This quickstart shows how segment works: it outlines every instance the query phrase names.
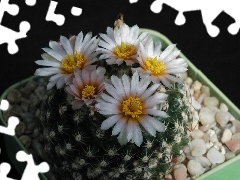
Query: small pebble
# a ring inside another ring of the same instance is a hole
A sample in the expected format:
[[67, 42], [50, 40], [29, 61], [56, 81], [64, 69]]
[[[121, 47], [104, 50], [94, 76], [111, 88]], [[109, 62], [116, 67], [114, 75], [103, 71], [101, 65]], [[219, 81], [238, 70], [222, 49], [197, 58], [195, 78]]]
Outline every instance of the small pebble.
[[175, 168], [173, 174], [174, 172], [174, 176], [175, 180], [185, 180], [187, 176], [187, 171], [186, 167], [180, 167], [176, 169]]
[[31, 138], [30, 137], [26, 135], [23, 135], [19, 137], [19, 139], [26, 148], [29, 148], [31, 144]]
[[230, 140], [226, 142], [225, 141], [226, 146], [231, 150], [229, 151], [235, 152], [239, 150], [240, 148], [240, 143], [238, 141], [234, 140]]
[[192, 138], [195, 139], [199, 139], [203, 137], [204, 133], [201, 131], [197, 129], [196, 129], [192, 131], [191, 134]]
[[25, 87], [25, 90], [29, 91], [33, 91], [36, 87], [37, 88], [38, 85], [37, 82], [36, 82], [32, 80], [28, 81], [28, 82]]
[[10, 103], [15, 104], [16, 103], [20, 103], [21, 101], [22, 95], [19, 90], [14, 89], [10, 89], [8, 95], [7, 94], [7, 99], [9, 102]]
[[211, 163], [208, 158], [207, 158], [203, 156], [197, 156], [199, 157], [195, 157], [195, 161], [196, 159], [201, 165], [202, 166], [205, 168], [207, 168], [211, 166]]
[[215, 121], [214, 114], [211, 110], [205, 107], [204, 107], [200, 110], [199, 114], [199, 118], [201, 119], [199, 119], [202, 125], [205, 125], [213, 123]]
[[210, 149], [209, 150], [207, 153], [207, 155], [206, 155], [209, 160], [213, 165], [216, 164], [223, 163], [225, 160], [225, 156], [221, 153], [215, 148], [214, 147]]
[[199, 175], [203, 174], [205, 170], [198, 161], [194, 160], [190, 160], [187, 165], [188, 172], [193, 176], [198, 175]]
[[209, 106], [213, 106], [218, 107], [219, 106], [219, 102], [217, 98], [215, 97], [205, 97], [203, 101], [204, 106], [208, 107]]
[[229, 151], [225, 154], [225, 159], [227, 160], [231, 159], [237, 155], [233, 152]]
[[216, 120], [217, 123], [222, 127], [226, 126], [230, 119], [230, 114], [227, 112], [222, 111], [218, 111], [215, 116]]
[[201, 92], [207, 96], [210, 96], [210, 88], [208, 86], [202, 85], [201, 91], [203, 91]]
[[195, 91], [200, 91], [202, 86], [202, 85], [203, 84], [198, 81], [194, 81], [192, 85], [191, 84], [191, 88]]
[[[221, 139], [221, 142], [224, 143], [230, 140], [231, 140], [232, 136], [232, 132], [228, 129], [225, 129], [223, 132]], [[240, 135], [240, 133], [238, 134]], [[240, 136], [238, 137], [240, 138]]]
[[228, 112], [228, 108], [225, 103], [220, 103], [220, 108], [219, 106], [220, 111], [227, 112]]
[[194, 156], [202, 156], [205, 152], [206, 154], [206, 150], [207, 150], [205, 142], [201, 139], [193, 139], [191, 142], [190, 147], [191, 151], [191, 155]]
[[24, 134], [26, 130], [26, 126], [25, 123], [21, 122], [16, 126], [15, 131], [15, 133], [17, 137], [19, 137]]

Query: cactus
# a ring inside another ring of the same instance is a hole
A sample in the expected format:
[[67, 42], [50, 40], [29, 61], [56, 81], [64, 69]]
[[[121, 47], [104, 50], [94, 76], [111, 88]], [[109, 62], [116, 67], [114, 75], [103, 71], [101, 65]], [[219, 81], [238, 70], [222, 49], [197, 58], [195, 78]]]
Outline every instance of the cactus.
[[[153, 43], [151, 37], [146, 34], [139, 35], [140, 44], [136, 43], [132, 45], [128, 43], [123, 42], [118, 46], [113, 49], [113, 53], [121, 59], [115, 60], [104, 51], [108, 46], [104, 44], [103, 40], [110, 41], [105, 35], [101, 34], [101, 40], [94, 39], [83, 40], [83, 35], [80, 34], [76, 37], [72, 37], [69, 41], [62, 37], [60, 39], [66, 51], [68, 50], [64, 44], [68, 41], [74, 51], [72, 55], [67, 55], [62, 61], [61, 68], [66, 71], [63, 74], [50, 77], [49, 81], [48, 90], [38, 108], [38, 117], [40, 122], [41, 140], [46, 152], [50, 155], [54, 168], [60, 170], [56, 174], [57, 179], [126, 179], [161, 179], [160, 173], [165, 173], [171, 169], [173, 158], [181, 154], [181, 149], [188, 143], [187, 130], [187, 125], [190, 120], [190, 113], [188, 100], [185, 87], [177, 73], [185, 71], [186, 67], [182, 59], [178, 59], [181, 63], [176, 62], [174, 67], [165, 79], [159, 78], [159, 82], [152, 80], [153, 76], [165, 76], [168, 66], [158, 60], [158, 57], [163, 58], [168, 58], [155, 54], [160, 53], [160, 42]], [[109, 105], [110, 100], [115, 104], [114, 95], [119, 96], [120, 91], [116, 86], [123, 86], [126, 92], [127, 84], [132, 84], [130, 90], [132, 94], [128, 99], [124, 97], [119, 112], [131, 120], [138, 120], [138, 124], [139, 133], [131, 132], [127, 130], [119, 130], [115, 131], [121, 122], [116, 124], [113, 129], [111, 127], [115, 124], [109, 125], [111, 114], [113, 119], [113, 113], [104, 108], [104, 104]], [[144, 92], [138, 98], [136, 93], [131, 91], [135, 88], [143, 88], [141, 87], [134, 87], [134, 83], [140, 85], [145, 86], [145, 80], [147, 84], [145, 90], [152, 93], [148, 96], [154, 101], [154, 97], [160, 98], [158, 104], [154, 106], [152, 110], [146, 109], [150, 112], [155, 112], [150, 116], [153, 122], [157, 127], [141, 122], [144, 115], [144, 110], [148, 100], [141, 100]], [[88, 60], [88, 64], [84, 64], [84, 49], [78, 48], [80, 45], [76, 43], [81, 38], [81, 43], [92, 50], [87, 54], [95, 60]], [[43, 62], [37, 61], [38, 65], [46, 65], [46, 60], [59, 58], [50, 49], [44, 49], [48, 53], [42, 56], [46, 58]], [[156, 49], [153, 58], [148, 58], [143, 62], [140, 58], [148, 53], [143, 50], [152, 47]], [[179, 53], [173, 50], [175, 46], [171, 46], [165, 51], [165, 57], [168, 52], [170, 60], [174, 61]], [[43, 74], [48, 70], [36, 70], [37, 75], [52, 75], [55, 73], [49, 73]], [[122, 26], [127, 27], [119, 20], [116, 32]], [[54, 49], [61, 46], [53, 43], [50, 46]], [[111, 87], [117, 91], [115, 94], [110, 92]], [[97, 50], [94, 42], [102, 47]], [[148, 75], [140, 73], [147, 69]], [[179, 64], [179, 70], [173, 69]], [[98, 80], [93, 82], [92, 76]], [[69, 72], [69, 76], [63, 77]], [[141, 50], [136, 50], [137, 46]], [[140, 63], [136, 63], [136, 58]], [[153, 73], [149, 77], [149, 72]], [[134, 31], [135, 26], [130, 32]], [[115, 136], [120, 133], [118, 137]]]

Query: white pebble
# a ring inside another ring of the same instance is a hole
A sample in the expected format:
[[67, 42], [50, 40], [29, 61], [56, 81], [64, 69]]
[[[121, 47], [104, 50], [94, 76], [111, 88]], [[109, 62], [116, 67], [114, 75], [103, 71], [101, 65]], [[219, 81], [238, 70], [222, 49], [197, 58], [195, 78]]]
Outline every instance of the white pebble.
[[[230, 140], [231, 140], [232, 136], [232, 134], [231, 130], [227, 129], [225, 129], [223, 133], [221, 138], [221, 142], [224, 143]], [[240, 139], [240, 136], [239, 137]]]
[[218, 139], [216, 134], [211, 135], [213, 136], [210, 135], [210, 142], [215, 143], [213, 142], [218, 142]]
[[213, 106], [218, 107], [219, 106], [219, 102], [217, 98], [215, 97], [205, 97], [203, 101], [204, 106], [208, 107], [209, 106]]
[[206, 153], [207, 148], [205, 143], [203, 139], [195, 139], [191, 141], [190, 145], [191, 155], [194, 156], [201, 156], [205, 153]]
[[218, 111], [215, 116], [216, 120], [217, 123], [222, 127], [224, 127], [229, 121], [231, 116], [230, 115], [228, 112], [220, 111]]
[[185, 83], [190, 86], [191, 86], [192, 82], [193, 82], [192, 78], [188, 77], [185, 79]]
[[204, 107], [200, 110], [199, 115], [199, 119], [202, 125], [205, 125], [213, 123], [215, 121], [214, 114], [211, 110], [205, 107]]
[[210, 149], [207, 154], [207, 157], [214, 166], [214, 164], [223, 163], [225, 160], [225, 156], [221, 153], [215, 148], [214, 147]]
[[194, 160], [190, 160], [187, 165], [188, 172], [193, 176], [197, 176], [196, 175], [198, 176], [204, 173], [205, 170], [198, 161]]
[[200, 110], [201, 108], [201, 104], [196, 100], [192, 97], [192, 105], [195, 110]]
[[232, 158], [236, 156], [237, 155], [233, 152], [229, 151], [227, 152], [226, 152], [225, 156], [226, 160], [232, 159]]
[[207, 95], [203, 93], [201, 94], [200, 95], [197, 100], [201, 105], [203, 101], [206, 96]]
[[220, 105], [219, 109], [224, 112], [228, 112], [228, 108], [226, 104], [224, 103], [220, 103]]
[[236, 133], [240, 132], [240, 121], [236, 120], [235, 120], [233, 122], [232, 120], [233, 127], [234, 125], [236, 129]]
[[204, 133], [201, 131], [197, 129], [196, 129], [192, 131], [191, 134], [192, 138], [195, 139], [199, 139], [203, 137]]
[[235, 140], [240, 142], [240, 133], [235, 133], [237, 134], [232, 135], [232, 140]]
[[211, 162], [208, 160], [209, 159], [203, 156], [198, 156], [200, 157], [195, 157], [195, 161], [196, 160], [205, 168], [210, 167], [211, 166]]

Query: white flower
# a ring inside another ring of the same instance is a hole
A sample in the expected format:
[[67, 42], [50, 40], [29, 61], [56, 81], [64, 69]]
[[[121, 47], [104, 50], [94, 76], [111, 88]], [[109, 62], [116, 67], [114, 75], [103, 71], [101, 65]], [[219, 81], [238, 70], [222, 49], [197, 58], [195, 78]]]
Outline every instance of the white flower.
[[96, 71], [95, 66], [89, 66], [82, 70], [81, 70], [77, 68], [74, 69], [74, 73], [75, 77], [73, 80], [73, 83], [66, 87], [66, 91], [70, 94], [74, 96], [75, 98], [72, 103], [72, 105], [73, 109], [77, 109], [81, 107], [82, 105], [86, 104], [87, 106], [90, 105], [95, 102], [95, 98], [99, 95], [101, 94], [104, 89], [104, 85], [103, 81], [105, 72], [105, 68], [103, 68], [99, 67]]
[[51, 66], [47, 68], [40, 68], [36, 70], [35, 75], [44, 76], [51, 76], [46, 89], [50, 89], [56, 85], [58, 89], [62, 87], [71, 83], [73, 78], [73, 72], [75, 67], [82, 69], [93, 63], [97, 60], [96, 56], [97, 56], [96, 48], [97, 48], [99, 40], [94, 37], [92, 39], [92, 33], [87, 33], [84, 39], [82, 31], [76, 36], [71, 37], [73, 38], [68, 39], [62, 35], [60, 38], [60, 43], [54, 41], [50, 41], [49, 44], [50, 48], [42, 48], [46, 53], [42, 56], [44, 60], [39, 60], [35, 61], [37, 65]]
[[98, 49], [102, 54], [99, 59], [106, 59], [107, 64], [117, 64], [119, 65], [122, 64], [124, 60], [128, 66], [132, 65], [136, 61], [137, 53], [139, 46], [139, 42], [143, 42], [141, 43], [146, 44], [151, 41], [151, 37], [145, 32], [140, 35], [139, 34], [139, 27], [136, 25], [132, 27], [130, 27], [124, 23], [123, 23], [118, 27], [117, 25], [114, 29], [109, 27], [107, 29], [107, 34], [100, 34], [100, 35], [102, 39], [101, 41], [100, 39], [99, 46], [103, 47]]
[[145, 46], [144, 45], [140, 43], [140, 48], [138, 52], [138, 56], [137, 59], [141, 67], [137, 68], [132, 68], [132, 70], [136, 70], [139, 72], [140, 76], [145, 75], [149, 75], [151, 79], [151, 81], [155, 83], [159, 83], [161, 82], [164, 86], [169, 87], [171, 86], [171, 83], [176, 82], [182, 82], [182, 80], [174, 76], [187, 70], [187, 64], [185, 60], [181, 58], [177, 58], [177, 57], [180, 53], [180, 51], [175, 51], [175, 49], [176, 45], [171, 45], [166, 48], [162, 53], [161, 50], [161, 44], [158, 40], [155, 44], [152, 42]]
[[166, 112], [154, 109], [152, 108], [157, 104], [165, 102], [167, 95], [163, 93], [157, 93], [156, 90], [159, 86], [159, 84], [155, 84], [148, 88], [150, 81], [148, 77], [145, 77], [139, 80], [139, 76], [137, 72], [135, 72], [132, 77], [132, 79], [130, 82], [128, 75], [123, 75], [121, 79], [115, 76], [111, 76], [112, 85], [105, 83], [105, 88], [108, 94], [104, 93], [101, 96], [102, 99], [97, 99], [98, 105], [97, 103], [96, 107], [99, 113], [109, 117], [101, 123], [101, 130], [106, 130], [113, 126], [112, 135], [116, 135], [119, 134], [118, 138], [119, 144], [125, 144], [131, 140], [138, 146], [142, 145], [143, 140], [142, 131], [139, 125], [140, 124], [150, 135], [154, 136], [156, 135], [156, 131], [160, 132], [164, 132], [165, 130], [164, 124], [153, 116], [158, 116], [164, 118], [168, 117]]

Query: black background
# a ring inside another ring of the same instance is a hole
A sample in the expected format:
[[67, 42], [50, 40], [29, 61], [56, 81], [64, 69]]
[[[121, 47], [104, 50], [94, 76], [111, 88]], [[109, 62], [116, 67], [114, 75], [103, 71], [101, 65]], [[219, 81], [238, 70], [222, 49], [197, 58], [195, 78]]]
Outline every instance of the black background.
[[[34, 74], [37, 66], [33, 61], [41, 59], [40, 54], [44, 52], [40, 49], [48, 46], [49, 39], [57, 41], [61, 35], [68, 36], [71, 34], [78, 34], [81, 30], [85, 34], [91, 30], [95, 36], [99, 33], [105, 33], [108, 26], [113, 26], [113, 23], [119, 13], [123, 13], [125, 22], [130, 26], [137, 25], [142, 28], [147, 28], [156, 30], [167, 36], [173, 43], [177, 43], [177, 47], [236, 105], [240, 108], [240, 98], [239, 94], [240, 88], [239, 83], [240, 73], [239, 69], [240, 51], [240, 32], [236, 35], [232, 35], [228, 33], [227, 28], [231, 23], [234, 23], [234, 19], [227, 14], [222, 12], [212, 23], [220, 28], [220, 33], [217, 37], [213, 38], [209, 36], [202, 21], [201, 11], [185, 12], [186, 22], [183, 26], [177, 26], [174, 22], [177, 15], [178, 11], [164, 4], [163, 9], [159, 14], [155, 14], [150, 10], [150, 6], [153, 0], [140, 0], [136, 3], [130, 4], [128, 0], [78, 0], [73, 1], [65, 0], [58, 0], [58, 5], [55, 12], [65, 15], [65, 23], [61, 26], [57, 26], [55, 22], [47, 22], [45, 19], [50, 0], [38, 0], [35, 6], [31, 7], [26, 5], [24, 0], [10, 0], [9, 2], [19, 5], [20, 11], [17, 16], [12, 16], [6, 12], [0, 24], [16, 31], [19, 31], [19, 23], [24, 20], [31, 24], [31, 28], [26, 38], [15, 41], [19, 47], [19, 52], [14, 55], [8, 54], [7, 48], [7, 44], [0, 45], [0, 94], [11, 85]], [[0, 155], [0, 163], [8, 161], [6, 157], [5, 150], [3, 146], [3, 139], [1, 134], [0, 143], [0, 147], [2, 151]], [[69, 12], [73, 6], [82, 8], [82, 15], [75, 17]], [[20, 179], [20, 178], [13, 169], [8, 177]]]

